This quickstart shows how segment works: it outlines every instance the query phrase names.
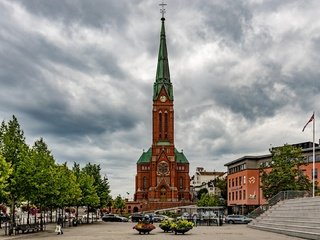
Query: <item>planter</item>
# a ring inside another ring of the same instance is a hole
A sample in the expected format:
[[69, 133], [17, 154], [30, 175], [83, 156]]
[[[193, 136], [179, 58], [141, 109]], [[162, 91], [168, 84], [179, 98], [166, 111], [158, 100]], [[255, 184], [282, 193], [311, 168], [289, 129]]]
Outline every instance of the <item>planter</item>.
[[174, 223], [172, 223], [171, 227], [172, 229], [175, 233], [176, 234], [180, 233], [183, 234], [193, 228], [193, 223], [186, 220], [179, 220]]
[[154, 228], [155, 230], [155, 226], [153, 224], [149, 223], [139, 223], [132, 228], [135, 229], [140, 233], [138, 234], [147, 234], [145, 233], [149, 234]]
[[184, 233], [189, 231], [189, 230], [193, 228], [183, 228], [181, 229], [173, 229], [173, 230], [175, 233], [176, 234], [180, 233], [178, 234], [184, 234]]
[[165, 232], [171, 232], [172, 230], [170, 226], [162, 226], [160, 223], [159, 227]]

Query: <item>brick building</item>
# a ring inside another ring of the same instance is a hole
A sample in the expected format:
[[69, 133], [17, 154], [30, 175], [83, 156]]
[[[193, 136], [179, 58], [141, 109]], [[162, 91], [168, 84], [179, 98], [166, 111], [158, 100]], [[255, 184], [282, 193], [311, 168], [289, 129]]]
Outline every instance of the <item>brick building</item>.
[[170, 77], [165, 30], [165, 18], [161, 17], [161, 23], [160, 44], [158, 58], [156, 77], [154, 84], [152, 118], [153, 127], [152, 136], [152, 145], [147, 151], [142, 153], [137, 163], [137, 172], [135, 182], [135, 191], [134, 200], [137, 202], [144, 202], [143, 206], [148, 206], [146, 210], [157, 209], [185, 205], [190, 202], [190, 188], [189, 163], [183, 152], [179, 152], [175, 147], [174, 140], [174, 107], [173, 88]]
[[[251, 156], [245, 156], [225, 164], [228, 169], [228, 174], [227, 178], [228, 184], [228, 212], [246, 214], [261, 205], [267, 203], [263, 196], [260, 186], [261, 183], [259, 170], [260, 164], [272, 161], [271, 160], [271, 154], [265, 154], [267, 155]], [[292, 146], [301, 147], [303, 156], [306, 158], [307, 165], [302, 165], [301, 168], [306, 176], [307, 175], [309, 179], [312, 179], [313, 143], [311, 142], [303, 142], [305, 143], [294, 144]], [[318, 170], [320, 167], [320, 148], [318, 144], [316, 144], [315, 167], [315, 179], [318, 183], [320, 187], [318, 180]]]

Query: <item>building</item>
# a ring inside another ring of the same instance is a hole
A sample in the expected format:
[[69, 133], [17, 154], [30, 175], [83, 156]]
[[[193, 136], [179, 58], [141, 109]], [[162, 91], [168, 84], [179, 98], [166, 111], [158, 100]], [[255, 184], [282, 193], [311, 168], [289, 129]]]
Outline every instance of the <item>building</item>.
[[[246, 214], [261, 205], [266, 203], [260, 187], [261, 183], [259, 169], [260, 165], [271, 161], [271, 154], [265, 154], [267, 155], [251, 156], [245, 156], [225, 164], [228, 169], [228, 174], [227, 178], [228, 184], [228, 208], [229, 212], [236, 213]], [[303, 143], [293, 144], [293, 146], [300, 147], [302, 148], [302, 154], [306, 157], [307, 165], [301, 167], [305, 174], [312, 180], [313, 142], [305, 142]], [[320, 148], [318, 143], [315, 148], [316, 154], [315, 158], [316, 162], [315, 169], [315, 180], [318, 180], [318, 170], [320, 167]], [[319, 182], [317, 186], [320, 186]]]
[[156, 77], [154, 84], [153, 96], [152, 123], [153, 128], [152, 135], [152, 145], [147, 151], [142, 153], [137, 163], [137, 172], [135, 180], [135, 190], [134, 201], [148, 203], [142, 206], [148, 206], [146, 210], [165, 208], [185, 205], [190, 202], [190, 188], [189, 163], [186, 157], [182, 151], [180, 152], [175, 148], [174, 139], [174, 102], [173, 87], [170, 79], [170, 75], [167, 50], [165, 28], [165, 18], [161, 17], [161, 23], [160, 44], [158, 58]]
[[197, 198], [198, 192], [202, 189], [207, 189], [209, 194], [215, 195], [219, 195], [220, 193], [220, 189], [216, 188], [214, 183], [217, 178], [224, 178], [228, 175], [227, 174], [226, 172], [212, 171], [207, 171], [202, 167], [197, 167], [195, 173], [191, 178], [190, 188], [192, 193], [193, 199]]

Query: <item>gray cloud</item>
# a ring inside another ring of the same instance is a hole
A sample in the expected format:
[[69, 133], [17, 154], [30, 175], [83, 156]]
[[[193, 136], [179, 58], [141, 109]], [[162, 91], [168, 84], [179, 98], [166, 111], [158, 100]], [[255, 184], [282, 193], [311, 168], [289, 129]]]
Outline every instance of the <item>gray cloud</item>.
[[[6, 121], [13, 114], [17, 115], [29, 143], [43, 136], [59, 163], [67, 161], [70, 166], [75, 161], [85, 165], [88, 161], [101, 164], [104, 174], [108, 175], [113, 195], [133, 193], [136, 162], [143, 150], [151, 146], [152, 89], [155, 75], [159, 42], [160, 20], [158, 4], [151, 0], [131, 1], [85, 1], [1, 0], [0, 5], [0, 113]], [[318, 112], [319, 90], [319, 40], [320, 22], [318, 18], [319, 1], [256, 1], [252, 0], [234, 1], [217, 0], [213, 1], [177, 1], [168, 3], [166, 18], [166, 28], [170, 67], [175, 99], [175, 141], [177, 149], [183, 149], [191, 164], [191, 175], [196, 167], [203, 166], [208, 169], [225, 170], [224, 163], [244, 155], [266, 153], [270, 145], [308, 141], [311, 137], [301, 134], [301, 127], [306, 123], [312, 111]]]

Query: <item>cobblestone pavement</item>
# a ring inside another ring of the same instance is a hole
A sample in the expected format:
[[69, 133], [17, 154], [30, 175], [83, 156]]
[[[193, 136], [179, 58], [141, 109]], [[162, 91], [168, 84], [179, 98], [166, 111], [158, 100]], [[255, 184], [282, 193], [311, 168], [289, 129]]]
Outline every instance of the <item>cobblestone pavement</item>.
[[64, 235], [58, 235], [54, 232], [55, 224], [48, 225], [46, 231], [42, 232], [26, 234], [21, 234], [14, 236], [4, 236], [1, 231], [0, 239], [6, 240], [21, 239], [32, 239], [39, 240], [43, 239], [48, 240], [56, 239], [75, 240], [100, 240], [104, 239], [113, 240], [139, 240], [143, 239], [158, 240], [184, 239], [201, 240], [260, 240], [301, 240], [301, 238], [296, 238], [289, 236], [273, 233], [261, 231], [249, 228], [245, 225], [233, 225], [225, 224], [222, 226], [201, 226], [195, 227], [191, 230], [183, 235], [180, 234], [176, 235], [173, 233], [165, 233], [155, 224], [156, 228], [148, 235], [139, 235], [137, 231], [133, 227], [136, 223], [126, 223], [96, 222], [95, 224], [83, 225], [75, 227], [68, 227], [64, 228]]

